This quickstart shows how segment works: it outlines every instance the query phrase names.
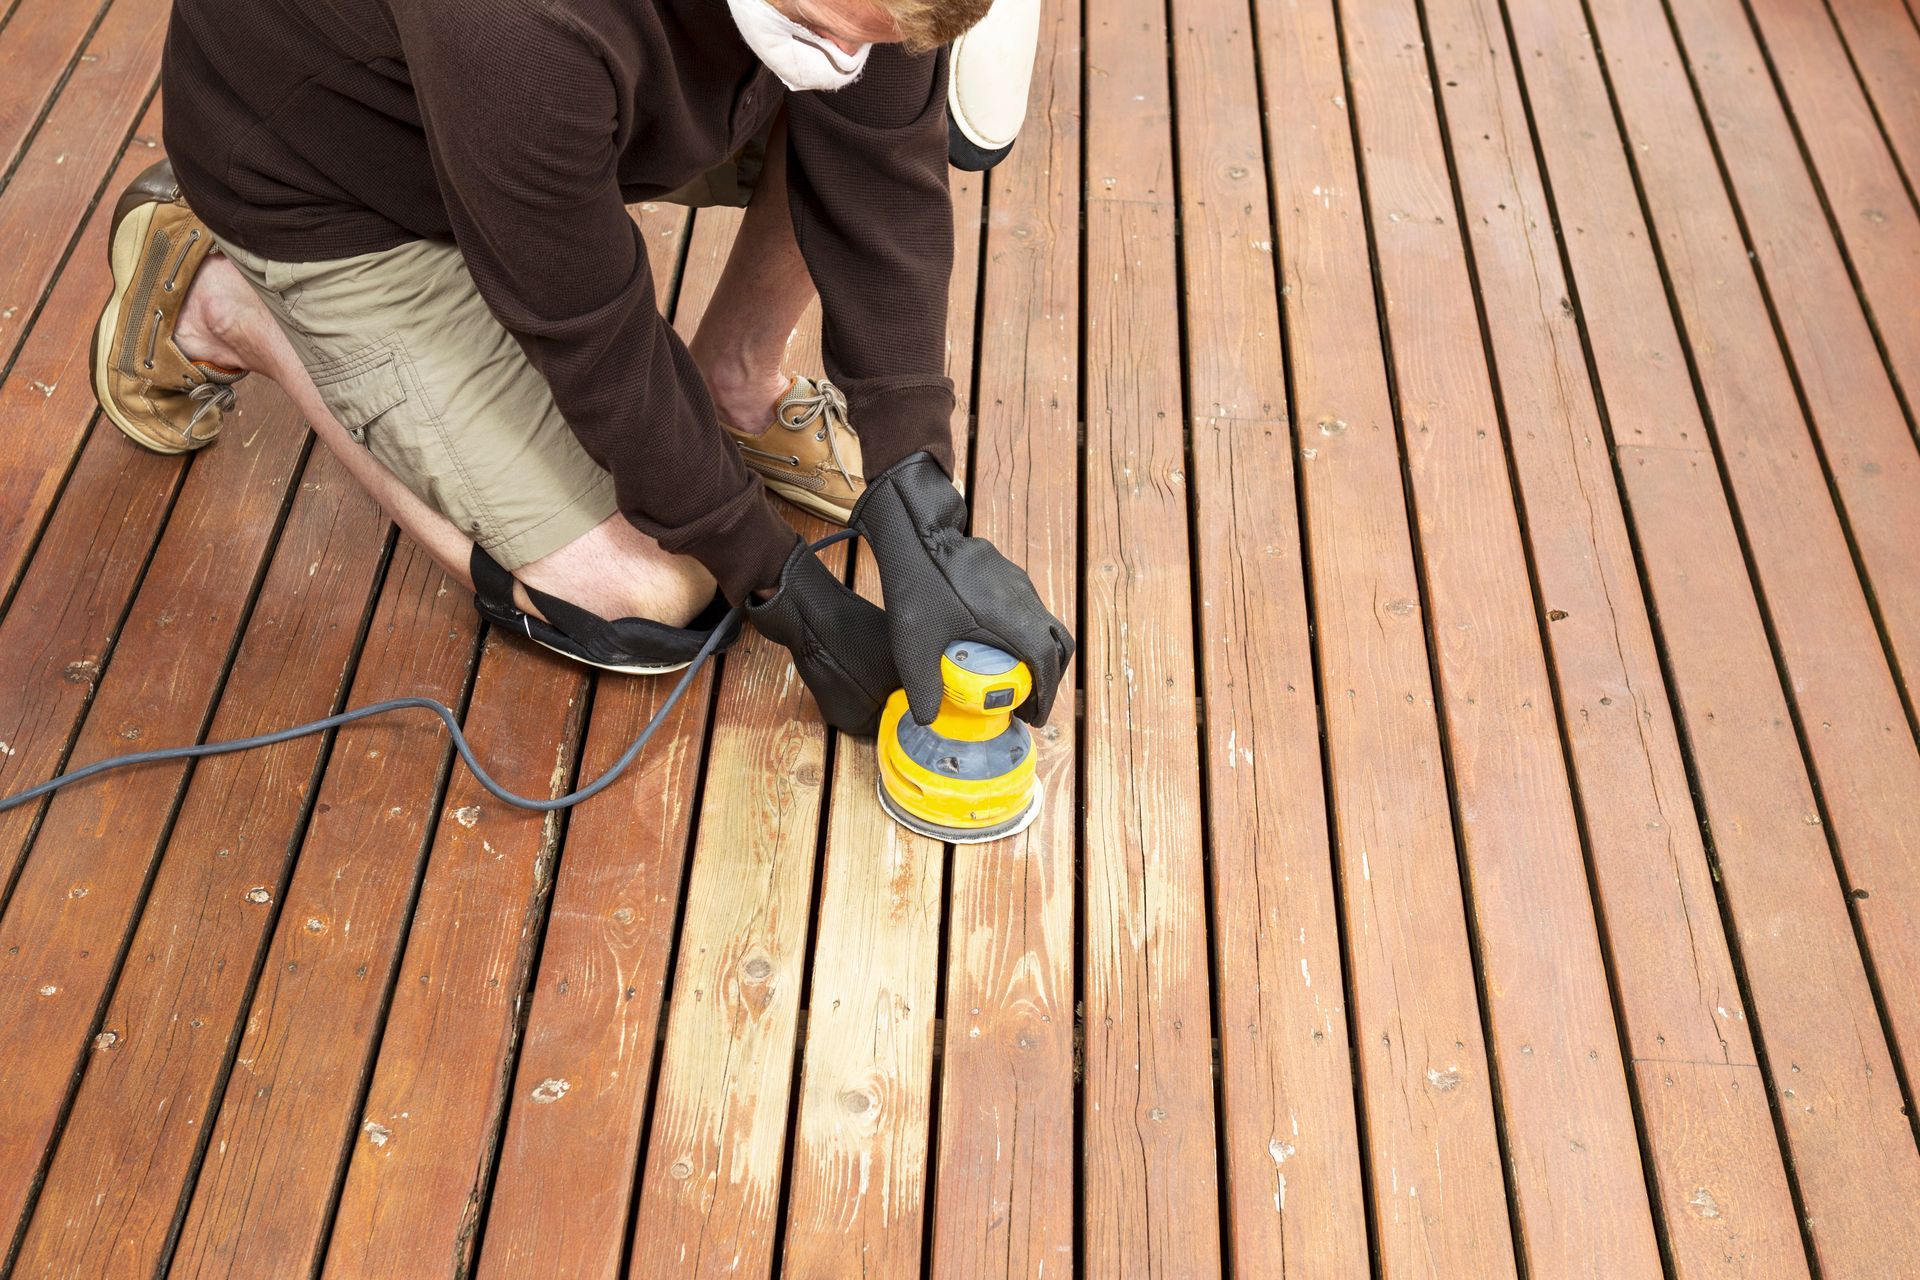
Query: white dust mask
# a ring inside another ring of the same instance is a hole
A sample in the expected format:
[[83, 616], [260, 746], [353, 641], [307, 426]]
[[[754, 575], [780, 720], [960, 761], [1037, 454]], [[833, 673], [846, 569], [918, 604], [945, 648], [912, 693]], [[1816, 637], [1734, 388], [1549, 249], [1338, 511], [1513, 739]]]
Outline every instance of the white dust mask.
[[860, 76], [872, 44], [864, 44], [853, 54], [779, 12], [764, 0], [728, 0], [733, 19], [747, 45], [790, 91], [837, 90], [850, 84]]

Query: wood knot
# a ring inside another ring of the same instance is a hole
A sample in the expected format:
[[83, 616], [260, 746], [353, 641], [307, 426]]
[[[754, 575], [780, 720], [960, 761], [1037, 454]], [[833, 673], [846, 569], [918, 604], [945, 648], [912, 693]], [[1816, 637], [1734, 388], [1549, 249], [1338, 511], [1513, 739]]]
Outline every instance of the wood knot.
[[771, 976], [772, 966], [769, 960], [763, 956], [754, 956], [746, 961], [743, 968], [746, 977], [753, 982], [763, 982]]

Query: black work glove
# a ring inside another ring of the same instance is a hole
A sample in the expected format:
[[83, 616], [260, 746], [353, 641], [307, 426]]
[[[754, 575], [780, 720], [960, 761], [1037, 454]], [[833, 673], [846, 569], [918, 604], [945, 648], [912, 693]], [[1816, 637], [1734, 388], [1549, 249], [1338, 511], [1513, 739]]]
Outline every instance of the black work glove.
[[900, 684], [889, 643], [886, 618], [879, 608], [855, 593], [830, 573], [804, 542], [797, 542], [780, 575], [775, 596], [763, 603], [748, 603], [746, 614], [760, 632], [791, 650], [796, 669], [816, 700], [828, 725], [862, 737], [874, 736], [885, 700]]
[[930, 453], [912, 453], [871, 480], [849, 519], [871, 546], [880, 572], [894, 656], [915, 720], [924, 726], [934, 719], [942, 701], [941, 655], [954, 640], [979, 640], [1000, 648], [1027, 665], [1034, 681], [1032, 695], [1016, 710], [1022, 719], [1039, 726], [1047, 720], [1061, 676], [1076, 647], [1067, 627], [1043, 606], [1027, 574], [983, 539], [964, 534], [967, 510], [963, 499]]

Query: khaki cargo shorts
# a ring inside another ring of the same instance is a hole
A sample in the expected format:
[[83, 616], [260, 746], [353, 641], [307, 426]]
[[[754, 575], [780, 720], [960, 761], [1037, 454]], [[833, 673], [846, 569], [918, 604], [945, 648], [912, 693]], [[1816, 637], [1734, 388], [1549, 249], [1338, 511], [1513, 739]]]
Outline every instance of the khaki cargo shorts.
[[[587, 455], [554, 404], [548, 384], [480, 297], [458, 249], [450, 242], [414, 241], [389, 250], [326, 262], [282, 264], [223, 241], [217, 246], [247, 278], [286, 333], [332, 415], [415, 495], [447, 517], [508, 570], [516, 570], [579, 538], [617, 511], [612, 477]], [[663, 199], [692, 207], [746, 204], [764, 156], [763, 141]]]

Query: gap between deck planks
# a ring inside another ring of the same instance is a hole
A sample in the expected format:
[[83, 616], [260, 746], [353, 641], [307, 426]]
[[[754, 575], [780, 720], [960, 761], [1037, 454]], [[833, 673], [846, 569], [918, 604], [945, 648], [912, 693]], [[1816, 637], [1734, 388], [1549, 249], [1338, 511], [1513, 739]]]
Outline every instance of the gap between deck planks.
[[[1822, 1267], [1870, 1267], [1877, 1239], [1920, 1194], [1920, 1171], [1896, 1076], [1781, 679], [1764, 613], [1748, 574], [1748, 562], [1669, 301], [1662, 263], [1710, 249], [1680, 238], [1659, 255], [1642, 220], [1633, 156], [1618, 133], [1577, 123], [1613, 117], [1613, 103], [1588, 29], [1570, 10], [1526, 0], [1508, 6], [1514, 49], [1574, 287], [1570, 304], [1580, 317], [1662, 645], [1748, 991], [1808, 1232]], [[1752, 353], [1737, 374], [1700, 366], [1701, 382], [1718, 376], [1721, 395], [1743, 396], [1738, 378], [1756, 376], [1776, 351]], [[1779, 584], [1788, 590], [1859, 592], [1848, 565], [1834, 581]], [[1745, 1010], [1722, 1001], [1715, 1016], [1736, 1022]], [[1721, 419], [1723, 429], [1745, 430], [1745, 421]]]
[[[993, 188], [986, 231], [975, 527], [1022, 552], [1056, 608], [1078, 592], [1076, 417], [1086, 390], [1085, 795], [1075, 796], [1071, 714], [1058, 730], [1049, 818], [1005, 862], [959, 850], [943, 896], [938, 846], [897, 835], [871, 812], [871, 748], [806, 737], [769, 781], [731, 777], [784, 712], [755, 701], [781, 656], [747, 649], [719, 684], [711, 763], [698, 767], [708, 697], [695, 691], [657, 768], [718, 798], [798, 784], [779, 846], [774, 1003], [752, 1009], [767, 1083], [752, 1090], [760, 1195], [714, 1196], [677, 1218], [764, 1273], [834, 1274], [860, 1261], [905, 1275], [925, 1254], [945, 1275], [1018, 1274], [1073, 1250], [1075, 1196], [1090, 1268], [1253, 1273], [1366, 1266], [1368, 1192], [1382, 1264], [1411, 1259], [1385, 1104], [1438, 1083], [1372, 1045], [1367, 1027], [1412, 1008], [1402, 990], [1366, 985], [1375, 756], [1355, 756], [1332, 695], [1324, 806], [1311, 683], [1331, 691], [1357, 630], [1399, 625], [1332, 592], [1333, 570], [1407, 578], [1412, 627], [1388, 648], [1414, 708], [1364, 708], [1428, 797], [1399, 815], [1453, 896], [1411, 895], [1405, 918], [1473, 927], [1402, 949], [1452, 967], [1459, 1022], [1493, 1047], [1467, 1098], [1480, 1199], [1446, 1230], [1514, 1231], [1529, 1268], [1573, 1271], [1603, 1243], [1646, 1255], [1650, 1189], [1674, 1272], [1794, 1267], [1799, 1211], [1822, 1267], [1844, 1270], [1899, 1242], [1862, 1226], [1912, 1189], [1911, 1126], [1895, 1114], [1915, 904], [1896, 809], [1915, 781], [1908, 671], [1917, 583], [1902, 559], [1916, 468], [1901, 402], [1900, 217], [1849, 227], [1841, 194], [1886, 189], [1897, 127], [1850, 131], [1889, 80], [1853, 79], [1832, 26], [1785, 26], [1777, 6], [1596, 0], [1579, 16], [1465, 0], [1361, 0], [1245, 15], [1201, 0], [1126, 0], [1094, 11], [1083, 87], [1074, 13], [1057, 14], [1035, 122]], [[347, 755], [379, 731], [348, 730], [334, 746], [292, 880], [201, 955], [267, 951], [254, 1010], [241, 1020], [251, 963], [214, 964], [212, 1032], [138, 1074], [156, 1099], [149, 1183], [115, 1185], [124, 1079], [181, 1000], [130, 951], [51, 1164], [20, 1262], [58, 1272], [84, 1223], [113, 1215], [137, 1270], [166, 1257], [181, 1203], [177, 1269], [222, 1268], [284, 1222], [296, 1267], [461, 1261], [503, 1274], [540, 1247], [543, 1217], [587, 1202], [549, 1179], [581, 1134], [553, 1127], [599, 1096], [608, 1148], [569, 1166], [609, 1207], [574, 1255], [649, 1276], [665, 1107], [710, 1089], [711, 1049], [683, 1030], [656, 1051], [661, 988], [725, 975], [686, 948], [669, 974], [677, 893], [733, 875], [734, 836], [702, 822], [683, 878], [693, 805], [569, 826], [555, 911], [541, 895], [557, 829], [481, 815], [511, 861], [490, 872], [458, 814], [492, 803], [455, 782], [427, 857], [444, 740], [428, 725], [404, 779]], [[0, 405], [46, 424], [0, 479], [15, 525], [0, 638], [63, 609], [83, 656], [43, 646], [23, 710], [40, 720], [20, 780], [98, 745], [182, 544], [202, 531], [211, 456], [186, 471], [94, 430], [77, 368], [102, 276], [60, 269], [72, 244], [96, 260], [109, 199], [146, 147], [101, 185], [145, 92], [126, 71], [104, 121], [72, 106], [94, 63], [78, 61], [0, 197], [0, 225], [29, 229], [5, 290], [38, 333], [0, 324], [15, 371]], [[476, 705], [520, 696], [600, 762], [651, 705], [598, 684], [595, 724], [559, 702], [583, 680], [491, 644]], [[235, 765], [197, 770], [127, 938], [160, 937], [197, 891], [189, 847]], [[403, 553], [374, 609], [449, 630], [428, 658], [451, 693], [473, 671], [472, 618], [426, 592], [439, 576]], [[1070, 1008], [1078, 959], [1092, 1017], [1164, 1028], [1091, 1043], [1082, 1124], [1071, 1124]], [[337, 795], [401, 786], [401, 866], [385, 869]], [[589, 1094], [561, 997], [622, 1011], [601, 1026], [620, 1079]], [[626, 922], [599, 897], [636, 825], [662, 853]], [[146, 54], [163, 5], [116, 0], [88, 46]], [[1089, 894], [1132, 905], [1085, 917], [1087, 951], [1074, 957], [1074, 811], [1087, 801]], [[60, 591], [61, 548], [87, 528], [114, 529], [89, 596]], [[1518, 899], [1551, 905], [1554, 988], [1528, 976]], [[9, 814], [23, 891], [41, 898], [54, 837]], [[21, 0], [0, 35], [79, 47], [71, 18]], [[286, 575], [317, 509], [305, 496], [254, 555]], [[1553, 860], [1517, 868], [1500, 815], [1527, 807]], [[1891, 1162], [1877, 1185], [1849, 1169], [1848, 1124]], [[324, 1058], [326, 1074], [252, 1082], [277, 1054]], [[331, 949], [342, 875], [358, 918], [382, 925]], [[1306, 562], [1297, 561], [1289, 432], [1300, 433]], [[1324, 136], [1257, 132], [1254, 97]], [[411, 679], [400, 639], [355, 682]], [[1696, 820], [1709, 820], [1726, 882], [1717, 912]], [[236, 679], [276, 615], [263, 598], [237, 652]], [[1221, 1021], [1218, 1094], [1192, 1014]], [[1310, 201], [1285, 175], [1330, 162], [1336, 178]], [[1850, 1019], [1871, 1061], [1851, 1076], [1835, 1050]], [[1282, 1131], [1306, 1098], [1323, 1128], [1304, 1146]], [[524, 1050], [516, 1007], [547, 932]], [[1729, 190], [1692, 200], [1681, 183], [1720, 164]], [[934, 984], [946, 982], [945, 1064], [934, 1065]], [[423, 1036], [453, 1009], [476, 1050]], [[1188, 1058], [1160, 1082], [1124, 1069], [1170, 1053]], [[699, 216], [711, 271], [730, 213]], [[493, 873], [489, 924], [457, 906]], [[0, 104], [35, 102], [46, 77], [10, 82]], [[1359, 400], [1371, 438], [1360, 452], [1340, 406]], [[1576, 1218], [1542, 1197], [1597, 1186]], [[1801, 1009], [1794, 974], [1827, 993], [1832, 1009]], [[305, 823], [304, 792], [279, 818], [282, 844]], [[1764, 1112], [1770, 1075], [1791, 1164]], [[1344, 445], [1359, 484], [1327, 483]], [[1243, 887], [1285, 883], [1284, 912]], [[1559, 1123], [1599, 1125], [1550, 1152]], [[292, 1114], [322, 1155], [285, 1143]], [[1660, 613], [1649, 628], [1634, 556]], [[1773, 941], [1790, 908], [1796, 953]], [[1679, 448], [1641, 448], [1656, 423]], [[1556, 244], [1547, 199], [1572, 229]]]
[[[1012, 846], [955, 846], [951, 851], [944, 1041], [931, 1228], [931, 1274], [941, 1280], [999, 1280], [1073, 1270], [1076, 1232], [1076, 910], [1079, 794], [1075, 744], [1077, 685], [1086, 668], [1077, 663], [1060, 690], [1053, 716], [1038, 740], [1045, 812]], [[1071, 618], [1079, 597], [1080, 49], [1078, 8], [1046, 5], [1028, 117], [1019, 146], [989, 175], [978, 315], [976, 431], [971, 450], [973, 532], [990, 538], [1028, 568], [1043, 599]]]

